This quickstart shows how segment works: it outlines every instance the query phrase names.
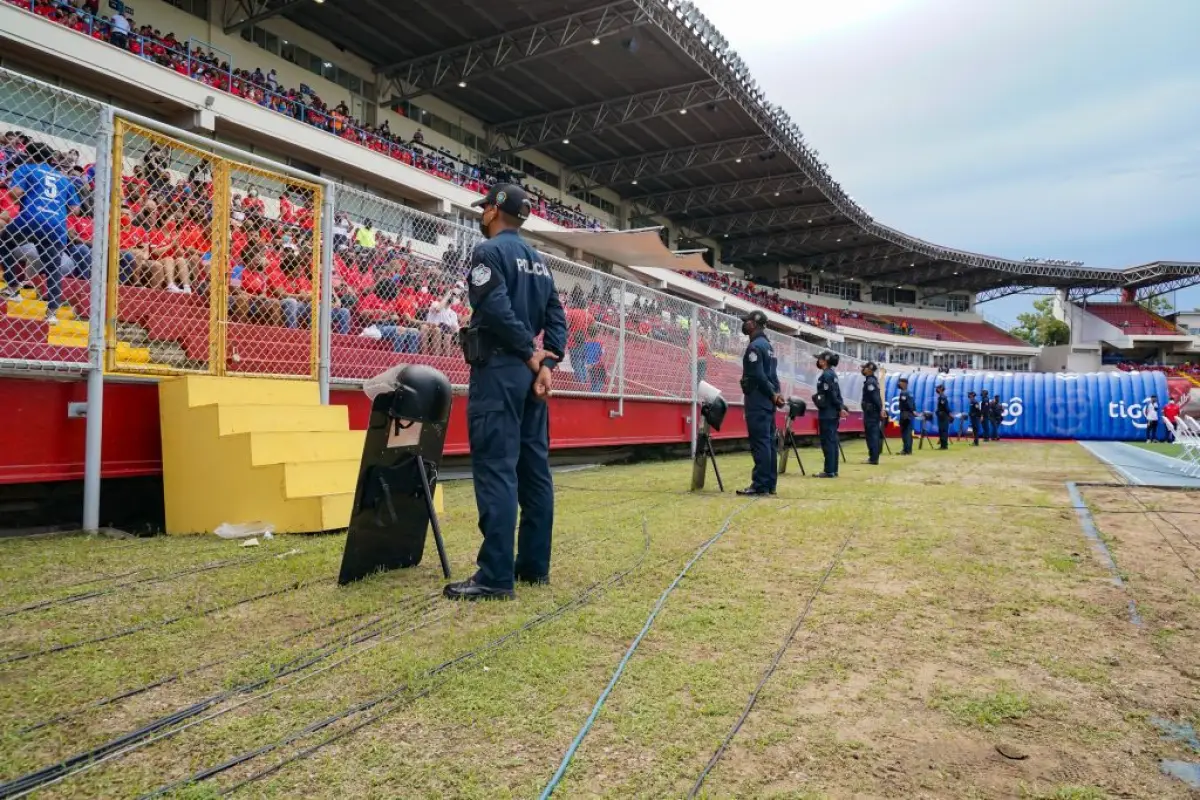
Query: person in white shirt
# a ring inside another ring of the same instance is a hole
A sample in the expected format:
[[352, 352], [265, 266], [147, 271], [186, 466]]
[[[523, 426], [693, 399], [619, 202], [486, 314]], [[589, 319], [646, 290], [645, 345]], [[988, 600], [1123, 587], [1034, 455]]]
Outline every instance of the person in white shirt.
[[425, 323], [422, 327], [422, 338], [426, 341], [427, 351], [434, 355], [451, 355], [459, 327], [458, 315], [445, 302], [433, 302], [427, 313]]
[[111, 17], [111, 27], [110, 42], [114, 45], [123, 49], [127, 48], [128, 41], [128, 36], [131, 30], [131, 26], [130, 22], [124, 15], [122, 11], [118, 11]]
[[1146, 442], [1157, 442], [1157, 434], [1159, 415], [1158, 401], [1156, 396], [1151, 396], [1147, 401], [1144, 412], [1144, 416], [1147, 424], [1146, 429]]

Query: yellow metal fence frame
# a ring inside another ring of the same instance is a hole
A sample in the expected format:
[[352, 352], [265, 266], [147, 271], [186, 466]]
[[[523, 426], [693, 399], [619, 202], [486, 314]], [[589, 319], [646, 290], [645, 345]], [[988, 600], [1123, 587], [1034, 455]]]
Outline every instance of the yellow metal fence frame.
[[[118, 117], [114, 121], [111, 194], [107, 260], [106, 302], [107, 308], [105, 372], [116, 375], [143, 375], [166, 376], [189, 374], [206, 374], [222, 376], [227, 373], [228, 344], [232, 177], [234, 169], [311, 192], [313, 225], [310, 277], [313, 289], [311, 306], [308, 375], [240, 372], [236, 375], [288, 379], [316, 379], [318, 375], [321, 265], [321, 216], [324, 212], [322, 186], [222, 157]], [[137, 135], [175, 150], [182, 150], [212, 164], [212, 217], [210, 225], [208, 366], [204, 369], [193, 369], [163, 364], [136, 364], [120, 361], [118, 326], [121, 249], [121, 210], [124, 192], [125, 138], [129, 135]]]

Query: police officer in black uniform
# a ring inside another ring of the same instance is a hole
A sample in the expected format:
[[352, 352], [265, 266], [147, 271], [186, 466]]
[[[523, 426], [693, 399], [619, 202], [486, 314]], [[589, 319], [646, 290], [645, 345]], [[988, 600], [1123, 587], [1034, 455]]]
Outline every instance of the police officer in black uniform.
[[908, 380], [905, 376], [897, 380], [898, 388], [898, 417], [901, 434], [902, 448], [901, 455], [912, 455], [912, 448], [913, 436], [912, 431], [915, 412], [915, 406], [911, 395], [908, 391]]
[[953, 416], [948, 399], [945, 394], [945, 385], [937, 385], [936, 390], [937, 397], [935, 414], [937, 419], [939, 439], [939, 449], [944, 450], [948, 449], [948, 441], [949, 431]]
[[968, 392], [969, 410], [968, 414], [973, 435], [972, 446], [979, 446], [980, 434], [983, 413], [981, 404], [977, 401], [975, 391]]
[[817, 390], [813, 396], [814, 404], [818, 410], [818, 425], [820, 442], [824, 457], [824, 470], [813, 476], [819, 478], [834, 478], [838, 477], [839, 455], [838, 427], [841, 419], [846, 417], [848, 413], [843, 401], [836, 373], [833, 368], [838, 363], [839, 357], [830, 351], [824, 351], [817, 356], [816, 363], [822, 371], [817, 380]]
[[1000, 441], [999, 435], [1004, 415], [1005, 410], [998, 395], [993, 395], [989, 404], [991, 423], [992, 441]]
[[989, 392], [986, 388], [981, 391], [981, 398], [980, 402], [981, 410], [981, 420], [982, 430], [981, 434], [984, 441], [989, 441], [991, 438], [991, 420]]
[[[467, 279], [472, 318], [461, 339], [465, 357], [471, 367], [468, 391], [467, 420], [473, 480], [483, 541], [477, 559], [478, 571], [467, 580], [447, 585], [443, 593], [449, 599], [514, 598], [514, 580], [540, 585], [549, 581], [554, 502], [549, 460], [548, 398], [554, 369], [563, 358], [566, 345], [566, 320], [552, 274], [539, 253], [522, 239], [518, 231], [531, 212], [531, 203], [519, 185], [495, 184], [475, 206], [482, 207], [480, 227], [487, 240], [474, 247]], [[520, 505], [520, 522], [514, 562], [514, 534]], [[543, 350], [534, 342], [543, 333]]]
[[868, 362], [860, 369], [864, 379], [862, 391], [862, 405], [864, 432], [868, 453], [867, 464], [878, 465], [882, 446], [882, 426], [887, 417], [883, 404], [878, 380], [875, 374], [878, 366], [873, 362]]
[[754, 464], [751, 485], [736, 494], [745, 496], [776, 495], [778, 463], [775, 457], [776, 425], [775, 409], [784, 405], [777, 373], [777, 359], [766, 332], [767, 319], [763, 311], [752, 311], [743, 318], [742, 333], [750, 339], [743, 357], [743, 371], [740, 383], [744, 396], [744, 411]]

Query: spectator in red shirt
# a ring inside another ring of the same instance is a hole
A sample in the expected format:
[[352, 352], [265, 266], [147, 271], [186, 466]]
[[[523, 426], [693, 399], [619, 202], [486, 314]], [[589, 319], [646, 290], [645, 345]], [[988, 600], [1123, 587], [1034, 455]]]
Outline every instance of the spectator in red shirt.
[[230, 313], [233, 319], [239, 322], [282, 326], [283, 318], [279, 300], [268, 295], [268, 257], [263, 253], [252, 261], [246, 263], [241, 267], [235, 267], [230, 279]]
[[419, 352], [421, 341], [420, 328], [415, 318], [417, 306], [409, 299], [401, 296], [395, 281], [383, 279], [376, 283], [372, 291], [360, 299], [357, 310], [360, 317], [378, 330], [382, 339], [390, 344], [395, 352], [414, 354]]
[[594, 318], [585, 306], [581, 290], [577, 295], [573, 294], [568, 300], [568, 306], [565, 312], [568, 333], [567, 346], [571, 363], [576, 379], [584, 383], [587, 379], [587, 368], [585, 347], [588, 332], [594, 322]]

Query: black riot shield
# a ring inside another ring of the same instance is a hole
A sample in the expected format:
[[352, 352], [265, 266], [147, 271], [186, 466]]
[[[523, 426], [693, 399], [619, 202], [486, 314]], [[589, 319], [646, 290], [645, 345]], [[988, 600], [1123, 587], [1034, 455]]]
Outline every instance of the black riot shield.
[[432, 526], [444, 576], [451, 576], [434, 505], [434, 490], [443, 453], [452, 399], [451, 384], [445, 375], [429, 366], [399, 366], [371, 382], [386, 389], [373, 398], [348, 533], [338, 582], [341, 586], [376, 572], [419, 565], [423, 556], [427, 531]]

